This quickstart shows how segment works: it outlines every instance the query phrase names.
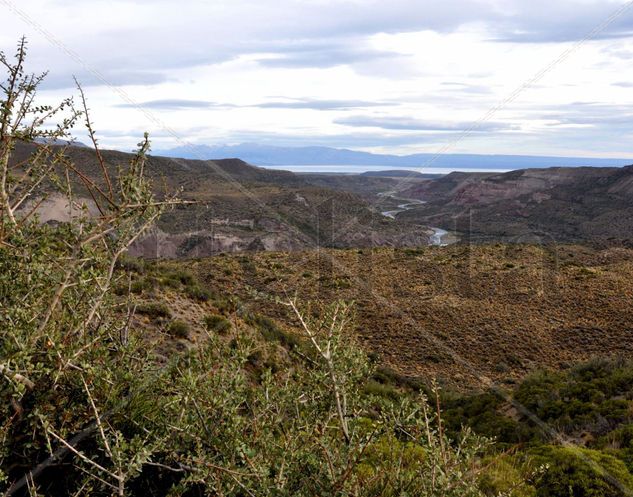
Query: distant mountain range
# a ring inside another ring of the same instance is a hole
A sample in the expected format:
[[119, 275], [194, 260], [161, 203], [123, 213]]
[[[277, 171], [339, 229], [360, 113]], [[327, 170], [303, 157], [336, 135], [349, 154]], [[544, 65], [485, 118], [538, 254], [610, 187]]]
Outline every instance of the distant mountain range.
[[210, 159], [239, 158], [251, 164], [259, 166], [304, 166], [316, 165], [383, 166], [390, 168], [426, 167], [431, 168], [452, 168], [456, 170], [482, 169], [499, 170], [509, 170], [531, 168], [590, 166], [598, 167], [632, 165], [633, 159], [603, 159], [591, 158], [502, 155], [446, 154], [437, 157], [430, 153], [424, 153], [402, 156], [370, 153], [345, 149], [338, 149], [326, 147], [283, 147], [246, 143], [237, 145], [223, 146], [192, 145], [152, 152], [157, 156], [175, 157], [193, 159]]

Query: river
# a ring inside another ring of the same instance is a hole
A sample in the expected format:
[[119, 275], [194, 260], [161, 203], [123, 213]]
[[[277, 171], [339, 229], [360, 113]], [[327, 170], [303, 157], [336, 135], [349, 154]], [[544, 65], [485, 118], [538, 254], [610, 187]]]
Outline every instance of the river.
[[[398, 205], [397, 208], [393, 210], [383, 211], [381, 214], [394, 220], [398, 214], [414, 208], [417, 206], [425, 204], [426, 202], [421, 200], [400, 198], [395, 196], [395, 192], [384, 192], [378, 195], [389, 197], [395, 200], [406, 202]], [[429, 239], [429, 244], [435, 246], [446, 246], [456, 242], [453, 240], [447, 240], [450, 234], [446, 230], [436, 227], [428, 227], [434, 232]]]

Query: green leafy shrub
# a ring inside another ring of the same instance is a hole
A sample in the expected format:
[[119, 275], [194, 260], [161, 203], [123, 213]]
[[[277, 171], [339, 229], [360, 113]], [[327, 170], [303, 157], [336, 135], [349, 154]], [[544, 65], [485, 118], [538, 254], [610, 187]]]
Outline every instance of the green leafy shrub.
[[217, 308], [220, 313], [224, 315], [228, 315], [238, 311], [240, 304], [239, 300], [234, 297], [212, 297], [214, 306]]
[[387, 398], [393, 400], [397, 400], [404, 396], [402, 392], [392, 385], [381, 383], [374, 380], [369, 380], [364, 386], [363, 390], [364, 394]]
[[481, 464], [484, 469], [480, 475], [478, 485], [481, 491], [488, 496], [497, 496], [510, 495], [514, 497], [536, 497], [537, 491], [534, 483], [537, 483], [543, 471], [537, 468], [530, 472], [529, 469], [519, 457], [508, 455], [500, 455], [496, 454], [483, 458]]
[[[596, 435], [601, 436], [622, 423], [633, 421], [633, 413], [630, 400], [633, 393], [633, 363], [617, 360], [596, 360], [585, 363], [563, 372], [539, 372], [528, 377], [519, 385], [514, 395], [517, 400], [544, 421], [549, 422], [568, 433], [590, 428]], [[602, 427], [596, 431], [597, 426]]]
[[211, 292], [197, 285], [195, 285], [186, 287], [186, 294], [191, 298], [202, 302], [210, 300], [212, 296]]
[[599, 445], [603, 447], [608, 447], [628, 449], [633, 449], [633, 424], [627, 424], [616, 429], [604, 436], [599, 441]]
[[186, 286], [193, 286], [196, 282], [195, 278], [191, 272], [184, 270], [179, 270], [174, 272], [169, 275], [172, 278], [178, 280], [182, 284]]
[[423, 392], [428, 395], [430, 393], [426, 385], [422, 379], [401, 374], [389, 367], [382, 365], [378, 365], [377, 359], [373, 360], [377, 365], [372, 377], [376, 381], [380, 383], [393, 385], [400, 388], [404, 388], [416, 392]]
[[144, 260], [137, 258], [124, 255], [117, 261], [117, 269], [121, 270], [125, 272], [132, 272], [140, 274], [144, 274], [146, 269], [146, 264]]
[[165, 276], [167, 277], [162, 277], [159, 279], [160, 283], [161, 286], [170, 288], [174, 289], [178, 289], [181, 287], [181, 283], [179, 279], [171, 277], [172, 276]]
[[[36, 94], [44, 75], [31, 75], [25, 72], [26, 41], [20, 41], [14, 63], [0, 52], [0, 63], [7, 73], [0, 99], [0, 302], [0, 372], [0, 454], [1, 492], [5, 495], [68, 495], [78, 493], [111, 494], [113, 486], [122, 496], [127, 481], [137, 475], [151, 452], [138, 435], [125, 428], [138, 419], [130, 405], [132, 391], [141, 404], [154, 401], [142, 394], [143, 384], [151, 380], [152, 361], [134, 333], [130, 333], [111, 290], [117, 265], [131, 244], [153, 224], [165, 207], [153, 198], [152, 187], [144, 173], [150, 143], [147, 134], [126, 166], [120, 157], [113, 166], [99, 150], [82, 90], [78, 87], [82, 110], [68, 98], [56, 106], [35, 104]], [[57, 195], [69, 204], [80, 206], [68, 214], [68, 220], [54, 225], [42, 225], [32, 211], [20, 211], [19, 206], [27, 199], [39, 199], [47, 195]], [[51, 144], [69, 139], [70, 129], [82, 119], [95, 150], [83, 150], [81, 165], [72, 150]], [[39, 472], [55, 463], [55, 471], [40, 476]], [[99, 215], [90, 214], [89, 204]], [[85, 457], [81, 451], [93, 452]], [[102, 483], [107, 477], [110, 487]]]
[[623, 462], [610, 455], [603, 452], [575, 447], [563, 447], [545, 446], [531, 452], [536, 462], [548, 465], [537, 486], [537, 497], [577, 496], [596, 497], [622, 497], [630, 495], [630, 490], [633, 486], [633, 478]]
[[130, 292], [130, 287], [126, 284], [120, 283], [116, 283], [118, 284], [114, 285], [112, 290], [115, 295], [120, 296], [124, 296], [129, 294]]
[[246, 322], [256, 327], [267, 341], [277, 342], [291, 349], [296, 348], [300, 348], [302, 345], [302, 341], [294, 334], [286, 332], [281, 328], [270, 318], [257, 314], [252, 314], [247, 317]]
[[487, 392], [468, 396], [459, 395], [444, 399], [444, 417], [447, 428], [456, 434], [464, 425], [471, 427], [476, 433], [495, 438], [503, 443], [512, 444], [531, 441], [538, 436], [538, 432], [530, 426], [519, 422], [503, 414], [500, 409], [505, 400], [503, 396], [492, 392]]
[[143, 278], [134, 280], [130, 286], [131, 293], [137, 294], [141, 294], [148, 291], [152, 290], [154, 287], [154, 281], [149, 278]]

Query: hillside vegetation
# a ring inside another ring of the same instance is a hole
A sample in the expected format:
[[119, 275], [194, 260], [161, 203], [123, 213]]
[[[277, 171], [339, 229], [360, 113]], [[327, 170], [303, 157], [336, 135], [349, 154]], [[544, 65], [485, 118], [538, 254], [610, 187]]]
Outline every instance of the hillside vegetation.
[[[385, 244], [414, 244], [428, 236], [419, 225], [387, 221], [358, 194], [331, 191], [286, 173], [267, 174], [238, 160], [192, 162], [150, 157], [147, 133], [134, 154], [100, 151], [83, 90], [55, 107], [35, 104], [42, 77], [25, 72], [26, 42], [21, 39], [14, 59], [0, 53], [6, 72], [0, 109], [0, 493], [5, 496], [158, 496], [515, 497], [629, 496], [632, 488], [633, 367], [630, 361], [631, 254], [625, 249], [596, 250], [575, 246], [487, 245], [476, 247], [375, 249], [376, 237]], [[147, 254], [148, 233], [160, 240], [173, 260], [133, 258], [131, 253]], [[312, 239], [322, 242], [324, 232], [329, 246], [351, 246], [355, 249], [273, 252], [254, 249], [305, 248]], [[78, 123], [84, 124], [93, 148], [62, 146]], [[209, 226], [222, 226], [222, 236], [235, 238], [222, 249]], [[248, 205], [244, 184], [258, 194], [256, 203]], [[222, 250], [252, 248], [254, 253], [226, 255]], [[376, 188], [384, 179], [369, 179], [366, 188]], [[372, 218], [378, 213], [381, 229], [377, 235]], [[220, 251], [214, 258], [185, 258]], [[315, 206], [326, 205], [324, 218]], [[157, 224], [172, 231], [152, 231]]]
[[367, 351], [379, 357], [381, 362], [408, 376], [432, 378], [462, 390], [481, 387], [492, 381], [512, 383], [535, 369], [545, 367], [558, 369], [596, 356], [631, 355], [633, 340], [630, 330], [633, 319], [633, 252], [627, 249], [593, 249], [580, 246], [488, 245], [461, 246], [439, 248], [312, 251], [297, 253], [263, 253], [227, 256], [185, 263], [200, 273], [204, 282], [211, 287], [222, 286], [242, 299], [250, 301], [263, 313], [285, 320], [287, 315], [273, 300], [295, 292], [303, 300], [341, 298], [356, 301], [357, 315], [355, 330], [360, 342]]
[[[462, 385], [447, 384], [439, 392], [443, 426], [450, 438], [460, 438], [464, 425], [479, 435], [496, 441], [479, 461], [478, 487], [486, 496], [505, 491], [510, 495], [566, 496], [571, 495], [625, 496], [633, 478], [633, 448], [630, 433], [633, 422], [633, 362], [623, 357], [562, 364], [555, 369], [538, 368], [516, 380], [490, 383], [464, 394]], [[154, 346], [168, 356], [178, 350], [192, 350], [209, 341], [209, 330], [228, 343], [247, 333], [256, 346], [246, 358], [249, 374], [258, 376], [268, 369], [277, 371], [289, 368], [300, 374], [302, 361], [313, 356], [299, 322], [289, 317], [283, 305], [271, 301], [271, 310], [277, 309], [277, 320], [262, 314], [262, 300], [269, 300], [271, 295], [253, 291], [242, 299], [223, 296], [218, 292], [227, 287], [227, 281], [238, 276], [226, 263], [228, 258], [222, 257], [197, 263], [125, 261], [123, 267], [131, 277], [133, 292], [132, 299], [140, 305], [135, 325]], [[372, 399], [372, 409], [380, 409], [381, 402], [398, 403], [419, 398], [421, 394], [433, 398], [436, 391], [428, 375], [417, 377], [398, 372], [384, 363], [379, 354], [370, 352], [359, 394]], [[191, 328], [175, 341], [171, 331], [173, 322], [187, 322]], [[208, 281], [209, 262], [223, 261], [213, 267], [218, 276], [212, 285]], [[320, 308], [312, 308], [306, 315], [320, 315]], [[362, 321], [362, 309], [357, 307], [356, 322]], [[241, 256], [241, 265], [249, 266], [245, 256]]]

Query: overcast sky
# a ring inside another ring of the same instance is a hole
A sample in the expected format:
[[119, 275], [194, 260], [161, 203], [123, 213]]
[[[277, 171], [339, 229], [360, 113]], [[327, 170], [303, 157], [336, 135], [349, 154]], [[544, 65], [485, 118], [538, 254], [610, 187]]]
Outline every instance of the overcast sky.
[[[50, 0], [0, 0], [0, 49], [12, 54], [17, 38], [25, 33], [30, 43], [30, 69], [51, 71], [41, 97], [48, 102], [74, 93], [72, 74], [84, 84], [102, 145], [129, 151], [145, 129], [151, 133], [155, 150], [181, 145], [179, 140], [208, 145], [252, 142], [281, 145], [323, 145], [397, 154], [435, 151], [609, 157], [633, 157], [633, 9], [619, 10], [628, 3], [620, 0], [203, 0], [162, 1]], [[518, 93], [506, 106], [502, 102], [543, 70], [544, 76]]]

